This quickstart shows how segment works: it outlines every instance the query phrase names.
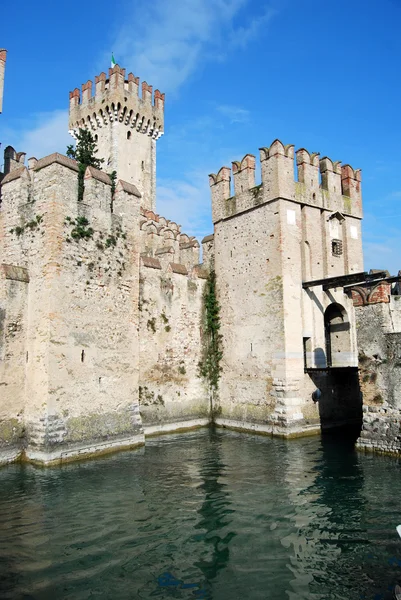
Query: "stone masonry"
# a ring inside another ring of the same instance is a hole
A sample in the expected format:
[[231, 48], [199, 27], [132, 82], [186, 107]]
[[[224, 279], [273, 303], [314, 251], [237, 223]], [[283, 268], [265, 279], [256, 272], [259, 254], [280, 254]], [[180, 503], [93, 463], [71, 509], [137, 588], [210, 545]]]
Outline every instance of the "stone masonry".
[[[215, 267], [221, 310], [221, 328], [224, 350], [222, 378], [216, 414], [218, 424], [286, 435], [297, 435], [320, 427], [318, 406], [310, 399], [316, 384], [311, 377], [320, 376], [319, 386], [324, 387], [321, 407], [332, 393], [327, 367], [355, 369], [357, 365], [356, 334], [352, 302], [341, 287], [325, 293], [321, 288], [302, 290], [302, 282], [362, 271], [363, 264], [360, 223], [362, 215], [360, 181], [360, 172], [310, 153], [302, 148], [295, 153], [299, 181], [294, 181], [294, 147], [284, 145], [277, 139], [271, 146], [260, 150], [262, 183], [255, 186], [255, 157], [250, 155], [210, 176], [214, 230]], [[337, 307], [344, 332], [335, 335], [331, 341], [331, 365], [328, 361], [325, 334], [325, 317], [333, 306]], [[339, 405], [336, 413], [333, 409], [329, 420], [338, 424], [349, 417]], [[231, 187], [231, 175], [234, 181], [233, 191]]]
[[357, 443], [357, 448], [379, 452], [401, 454], [401, 296], [388, 284], [384, 282], [362, 288], [357, 287], [352, 290], [356, 316], [359, 358], [359, 375], [361, 391], [363, 396], [363, 422], [362, 431]]

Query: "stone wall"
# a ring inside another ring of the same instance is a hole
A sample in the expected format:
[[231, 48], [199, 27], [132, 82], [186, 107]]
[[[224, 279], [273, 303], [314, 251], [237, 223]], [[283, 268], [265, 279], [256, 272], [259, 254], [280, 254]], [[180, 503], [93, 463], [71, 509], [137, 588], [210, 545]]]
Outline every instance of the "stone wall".
[[401, 453], [401, 296], [390, 296], [390, 285], [382, 284], [365, 296], [366, 300], [364, 305], [360, 300], [361, 296], [359, 292], [355, 294], [359, 357], [359, 369], [360, 385], [363, 397], [363, 427], [357, 445], [360, 449], [371, 450], [379, 452]]
[[77, 172], [75, 162], [53, 154], [38, 162], [33, 170], [14, 171], [4, 178], [2, 188], [1, 233], [1, 255], [4, 262], [0, 301], [3, 318], [3, 358], [0, 365], [2, 427], [9, 430], [11, 421], [16, 436], [22, 427], [26, 457], [32, 460], [47, 463], [116, 447], [126, 447], [144, 442], [138, 403], [138, 321], [139, 199], [118, 183], [114, 204], [114, 214], [110, 211], [111, 195], [110, 181], [105, 183], [105, 173], [87, 170], [83, 203], [77, 203]]
[[55, 154], [38, 161], [29, 160], [30, 169], [14, 163], [2, 183], [2, 201], [0, 213], [0, 390], [0, 463], [13, 460], [24, 452], [27, 459], [43, 464], [48, 464], [144, 443], [142, 420], [148, 434], [208, 424], [210, 403], [207, 387], [197, 375], [201, 349], [201, 317], [206, 271], [199, 263], [199, 242], [181, 232], [180, 226], [146, 209], [140, 209], [140, 195], [135, 185], [119, 180], [113, 198], [111, 180], [107, 174], [90, 167], [86, 170], [83, 202], [77, 200], [77, 163], [63, 156]]
[[201, 355], [201, 313], [205, 281], [203, 272], [194, 268], [189, 271], [184, 265], [169, 263], [165, 266], [156, 258], [144, 256], [141, 260], [140, 281], [140, 328], [139, 332], [140, 354], [139, 400], [142, 419], [146, 434], [154, 433], [207, 424], [210, 416], [210, 402], [207, 387], [198, 374], [198, 365]]

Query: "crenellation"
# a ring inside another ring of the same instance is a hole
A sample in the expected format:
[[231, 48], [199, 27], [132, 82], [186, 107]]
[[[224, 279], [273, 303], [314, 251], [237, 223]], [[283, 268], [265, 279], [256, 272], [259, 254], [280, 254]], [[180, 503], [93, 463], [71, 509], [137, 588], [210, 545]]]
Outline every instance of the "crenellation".
[[206, 235], [202, 240], [202, 256], [203, 264], [207, 269], [211, 269], [213, 265], [214, 261], [214, 234]]
[[282, 142], [276, 139], [269, 148], [260, 148], [261, 174], [263, 189], [263, 197], [264, 201], [274, 200], [280, 197], [291, 199], [295, 198], [294, 165], [294, 145], [288, 145], [284, 146]]
[[89, 80], [84, 84], [82, 84], [82, 105], [86, 104], [91, 100], [92, 96], [92, 82], [93, 81]]
[[362, 208], [361, 187], [361, 169], [355, 170], [348, 164], [341, 167], [341, 180], [343, 196], [347, 197], [351, 200], [352, 212], [361, 217]]
[[200, 243], [196, 240], [192, 240], [187, 242], [181, 243], [179, 245], [179, 250], [180, 262], [186, 266], [189, 269], [198, 264], [199, 264], [200, 254]]
[[95, 93], [96, 97], [103, 96], [105, 91], [106, 74], [107, 73], [103, 72], [96, 76], [95, 77]]
[[256, 163], [254, 155], [246, 154], [240, 163], [238, 160], [232, 163], [232, 169], [234, 184], [234, 194], [237, 195], [247, 191], [255, 186], [255, 173]]
[[342, 192], [341, 177], [341, 162], [337, 161], [333, 162], [330, 158], [324, 157], [319, 161], [319, 165], [321, 176], [321, 185], [322, 189], [327, 190], [331, 194], [335, 196], [339, 196]]
[[122, 91], [124, 90], [125, 74], [125, 69], [120, 67], [117, 63], [114, 67], [110, 68], [108, 72], [109, 76], [109, 89], [111, 92], [115, 90]]
[[12, 146], [7, 146], [4, 151], [4, 175], [6, 175], [12, 171], [16, 169], [20, 169], [23, 164], [24, 166], [26, 153], [24, 152], [16, 152]]
[[211, 188], [212, 208], [212, 219], [214, 223], [225, 217], [225, 202], [231, 195], [230, 183], [231, 181], [231, 171], [229, 167], [222, 167], [217, 174], [209, 174], [209, 184]]
[[175, 252], [173, 247], [171, 246], [166, 247], [162, 246], [155, 250], [154, 254], [156, 258], [158, 258], [161, 263], [163, 269], [165, 270], [170, 262], [174, 262]]
[[152, 96], [153, 88], [150, 84], [149, 86], [146, 81], [142, 81], [142, 99], [143, 103], [150, 105], [152, 104]]

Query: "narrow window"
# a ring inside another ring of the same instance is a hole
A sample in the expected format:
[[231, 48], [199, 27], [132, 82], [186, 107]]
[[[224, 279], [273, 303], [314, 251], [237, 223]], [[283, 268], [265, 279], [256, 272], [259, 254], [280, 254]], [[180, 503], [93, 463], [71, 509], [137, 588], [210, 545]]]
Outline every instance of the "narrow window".
[[131, 139], [131, 131], [128, 131], [126, 137], [128, 140]]
[[85, 353], [84, 348], [81, 352], [81, 362], [83, 363], [85, 359]]
[[332, 255], [335, 256], [341, 256], [343, 252], [343, 244], [341, 240], [337, 239], [333, 239], [332, 242]]
[[94, 138], [97, 143], [98, 140], [98, 136], [99, 135], [95, 134]]
[[142, 171], [144, 171], [144, 166], [145, 168], [144, 164], [144, 161], [142, 161], [141, 164]]

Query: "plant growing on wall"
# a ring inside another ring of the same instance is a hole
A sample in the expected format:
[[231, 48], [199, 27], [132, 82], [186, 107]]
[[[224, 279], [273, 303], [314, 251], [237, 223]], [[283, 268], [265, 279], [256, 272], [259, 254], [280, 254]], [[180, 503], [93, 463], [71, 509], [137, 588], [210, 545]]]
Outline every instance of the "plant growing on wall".
[[220, 328], [220, 306], [216, 294], [216, 278], [215, 271], [211, 270], [205, 288], [203, 303], [204, 317], [203, 345], [202, 352], [202, 358], [198, 365], [200, 374], [203, 377], [208, 381], [209, 385], [212, 390], [217, 390], [221, 371], [220, 363], [223, 355], [222, 348], [222, 337], [219, 332]]
[[84, 190], [84, 178], [86, 169], [88, 166], [92, 166], [97, 169], [100, 169], [104, 159], [100, 159], [95, 156], [97, 152], [97, 145], [92, 133], [88, 130], [80, 128], [76, 137], [77, 141], [76, 146], [70, 145], [67, 148], [67, 156], [77, 161], [79, 170], [78, 173], [78, 201], [82, 201]]

